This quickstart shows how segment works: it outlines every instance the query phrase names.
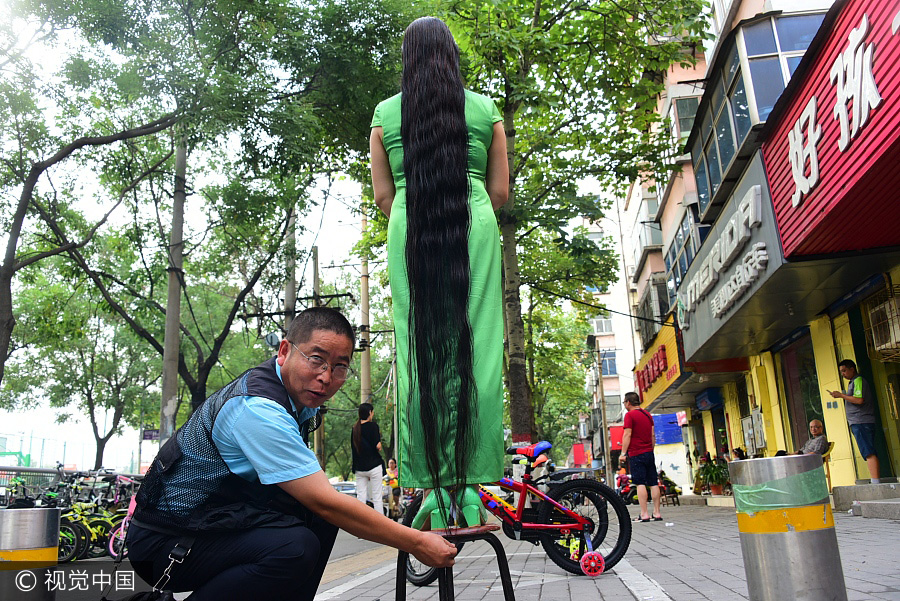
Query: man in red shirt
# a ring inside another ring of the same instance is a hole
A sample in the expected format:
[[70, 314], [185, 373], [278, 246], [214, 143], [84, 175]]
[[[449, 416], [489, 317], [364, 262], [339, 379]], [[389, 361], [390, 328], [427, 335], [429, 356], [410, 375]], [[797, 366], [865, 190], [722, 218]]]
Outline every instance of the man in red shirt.
[[[624, 463], [626, 458], [629, 457], [632, 481], [637, 488], [637, 494], [640, 506], [640, 517], [633, 520], [642, 522], [661, 521], [660, 504], [660, 492], [654, 454], [655, 436], [653, 417], [645, 410], [640, 408], [641, 400], [636, 392], [628, 392], [625, 396], [624, 405], [626, 412], [624, 419], [624, 429], [620, 459], [620, 463]], [[647, 503], [648, 497], [647, 488], [649, 487], [654, 509], [652, 516], [648, 511]]]

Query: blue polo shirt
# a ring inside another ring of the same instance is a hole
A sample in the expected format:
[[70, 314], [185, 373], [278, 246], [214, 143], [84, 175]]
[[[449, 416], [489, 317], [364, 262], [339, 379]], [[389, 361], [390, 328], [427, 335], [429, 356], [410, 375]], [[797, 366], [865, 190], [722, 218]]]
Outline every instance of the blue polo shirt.
[[[229, 399], [220, 410], [215, 420], [212, 434], [213, 440], [222, 458], [232, 472], [252, 482], [258, 476], [262, 485], [274, 484], [304, 477], [321, 470], [319, 463], [315, 455], [304, 442], [298, 430], [297, 422], [283, 407], [273, 400], [254, 396], [243, 396]], [[300, 423], [314, 416], [319, 410], [304, 407], [299, 415]], [[276, 372], [282, 383], [281, 368], [276, 361]], [[296, 412], [297, 404], [289, 398], [292, 409]]]

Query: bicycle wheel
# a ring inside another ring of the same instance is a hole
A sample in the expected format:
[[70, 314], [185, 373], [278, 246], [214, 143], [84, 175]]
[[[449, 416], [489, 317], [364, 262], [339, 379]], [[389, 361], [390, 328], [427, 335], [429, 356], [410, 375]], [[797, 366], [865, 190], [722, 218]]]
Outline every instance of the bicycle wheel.
[[60, 522], [59, 532], [58, 555], [58, 563], [66, 563], [71, 561], [76, 557], [81, 540], [79, 529], [75, 528], [69, 520], [63, 518]]
[[105, 556], [108, 552], [107, 548], [108, 536], [114, 526], [112, 522], [105, 518], [93, 518], [88, 521], [88, 526], [92, 533], [91, 546], [86, 554], [90, 558]]
[[118, 559], [119, 554], [121, 553], [123, 558], [127, 556], [127, 549], [125, 546], [125, 540], [127, 525], [125, 522], [121, 522], [108, 534], [107, 553], [114, 559]]
[[92, 534], [91, 532], [83, 521], [73, 521], [72, 523], [73, 527], [79, 530], [80, 537], [76, 559], [82, 559], [86, 558], [92, 545]]
[[[554, 489], [548, 496], [564, 507], [591, 521], [590, 535], [592, 550], [602, 552], [606, 569], [612, 568], [624, 555], [631, 542], [631, 522], [626, 505], [612, 489], [594, 480], [579, 479], [566, 482]], [[547, 554], [556, 565], [573, 574], [583, 575], [580, 563], [581, 556], [587, 551], [582, 530], [568, 534], [546, 533], [541, 535], [541, 542]], [[573, 523], [574, 519], [568, 516], [548, 502], [542, 502], [537, 521], [544, 524], [558, 524]]]
[[[410, 553], [407, 558], [406, 571], [406, 575], [407, 581], [416, 586], [426, 586], [434, 582], [438, 577], [438, 570], [427, 565], [419, 561]], [[407, 507], [403, 515], [402, 524], [410, 528], [420, 507], [423, 499], [423, 494], [419, 493], [410, 503]], [[458, 552], [462, 550], [464, 543], [457, 543], [456, 546]]]

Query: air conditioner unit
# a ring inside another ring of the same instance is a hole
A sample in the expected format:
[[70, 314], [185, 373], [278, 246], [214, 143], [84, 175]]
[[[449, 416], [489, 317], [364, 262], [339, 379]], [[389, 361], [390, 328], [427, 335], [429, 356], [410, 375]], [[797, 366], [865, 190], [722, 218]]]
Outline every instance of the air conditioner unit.
[[875, 349], [879, 351], [890, 350], [900, 350], [900, 298], [893, 297], [869, 310], [869, 317], [872, 329], [872, 336]]

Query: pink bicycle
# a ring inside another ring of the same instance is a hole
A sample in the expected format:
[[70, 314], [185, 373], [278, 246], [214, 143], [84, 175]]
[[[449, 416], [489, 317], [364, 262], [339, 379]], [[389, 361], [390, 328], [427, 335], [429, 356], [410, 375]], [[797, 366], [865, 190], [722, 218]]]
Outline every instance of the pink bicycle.
[[127, 530], [129, 526], [136, 507], [136, 496], [132, 495], [129, 501], [127, 514], [123, 520], [111, 530], [108, 536], [107, 550], [109, 555], [113, 558], [118, 560], [120, 556], [123, 558], [127, 556], [127, 549], [125, 545]]

